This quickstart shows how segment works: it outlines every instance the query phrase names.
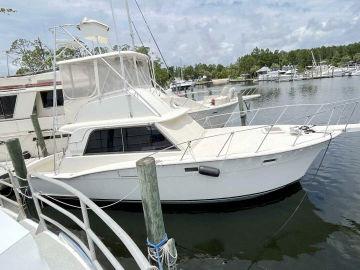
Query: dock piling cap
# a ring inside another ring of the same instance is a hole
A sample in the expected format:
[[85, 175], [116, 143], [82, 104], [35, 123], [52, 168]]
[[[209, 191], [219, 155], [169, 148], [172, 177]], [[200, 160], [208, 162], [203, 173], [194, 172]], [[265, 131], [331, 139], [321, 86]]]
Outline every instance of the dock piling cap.
[[155, 159], [152, 157], [145, 157], [141, 159], [136, 162], [136, 166], [146, 166], [152, 164], [154, 164], [155, 163]]

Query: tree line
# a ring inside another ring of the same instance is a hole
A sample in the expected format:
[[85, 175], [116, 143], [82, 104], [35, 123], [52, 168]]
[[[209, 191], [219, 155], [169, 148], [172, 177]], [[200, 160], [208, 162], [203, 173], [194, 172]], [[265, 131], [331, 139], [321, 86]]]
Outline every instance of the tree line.
[[252, 77], [256, 76], [256, 71], [260, 69], [261, 67], [266, 66], [272, 69], [279, 69], [285, 66], [295, 66], [300, 72], [313, 65], [313, 61], [312, 52], [317, 63], [324, 63], [335, 66], [344, 66], [355, 63], [360, 63], [360, 42], [347, 45], [335, 46], [325, 46], [309, 49], [299, 49], [288, 51], [284, 51], [255, 48], [252, 52], [238, 58], [235, 63], [225, 66], [220, 64], [216, 65], [196, 64], [183, 67], [183, 74], [186, 79], [195, 79], [204, 75], [211, 79], [212, 78], [237, 78], [246, 74]]
[[[177, 77], [181, 77], [185, 79], [203, 79], [208, 80], [216, 78], [239, 78], [246, 74], [251, 77], [256, 76], [256, 71], [264, 66], [274, 69], [278, 69], [290, 65], [295, 67], [302, 71], [313, 64], [312, 52], [318, 64], [320, 62], [335, 66], [344, 66], [354, 63], [360, 63], [360, 42], [351, 44], [338, 46], [326, 46], [310, 49], [300, 49], [288, 51], [284, 51], [255, 48], [251, 53], [239, 57], [235, 62], [228, 65], [217, 64], [208, 64], [202, 63], [180, 67], [171, 66], [167, 69], [162, 65], [162, 61], [158, 58], [154, 61], [155, 76], [158, 84], [165, 86], [172, 80]], [[12, 63], [20, 67], [16, 72], [18, 75], [37, 72], [52, 69], [52, 51], [38, 38], [32, 41], [22, 39], [18, 39], [13, 42], [7, 52], [13, 60]], [[81, 49], [60, 48], [56, 51], [59, 55], [58, 60], [70, 59], [81, 55]], [[109, 48], [100, 47], [96, 47], [88, 50], [95, 54], [109, 52]], [[140, 46], [135, 48], [136, 51], [149, 55], [150, 50], [149, 47]], [[130, 50], [127, 44], [120, 46], [115, 45], [112, 50]]]

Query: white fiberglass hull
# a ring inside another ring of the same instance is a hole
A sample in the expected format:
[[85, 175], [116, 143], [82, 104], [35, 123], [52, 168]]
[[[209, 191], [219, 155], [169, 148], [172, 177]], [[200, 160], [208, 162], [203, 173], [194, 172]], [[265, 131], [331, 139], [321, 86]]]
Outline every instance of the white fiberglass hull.
[[[275, 154], [243, 158], [222, 160], [200, 163], [182, 163], [162, 165], [157, 164], [157, 173], [161, 200], [166, 203], [197, 203], [239, 200], [262, 195], [286, 186], [298, 180], [304, 175], [315, 158], [328, 142], [324, 142], [303, 148]], [[74, 187], [92, 199], [97, 200], [116, 200], [123, 199], [130, 202], [140, 201], [141, 199], [137, 176], [136, 167], [124, 169], [104, 171], [71, 178], [54, 177]], [[42, 181], [34, 179], [33, 183], [35, 187], [43, 192], [58, 196], [67, 196], [67, 194], [53, 186], [48, 186]], [[195, 169], [202, 165], [215, 167], [221, 171], [219, 177], [202, 175]]]

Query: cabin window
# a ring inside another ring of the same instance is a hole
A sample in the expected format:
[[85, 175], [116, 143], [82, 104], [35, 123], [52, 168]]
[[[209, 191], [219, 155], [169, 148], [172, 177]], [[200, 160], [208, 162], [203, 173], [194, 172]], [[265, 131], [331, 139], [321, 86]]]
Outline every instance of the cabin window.
[[[43, 91], [40, 93], [43, 106], [44, 108], [48, 108], [53, 106], [53, 91]], [[63, 94], [61, 89], [57, 89], [57, 106], [62, 106], [64, 105]]]
[[158, 131], [155, 126], [144, 126], [140, 127], [136, 127], [122, 128], [110, 129], [96, 130], [91, 133], [85, 150], [85, 154], [115, 153], [122, 152], [136, 152], [160, 150], [170, 147], [169, 149], [175, 149], [175, 147], [171, 147], [172, 143], [167, 140], [165, 136]]
[[0, 97], [0, 119], [4, 119], [13, 118], [17, 96], [15, 95], [11, 95], [13, 96], [4, 96]]
[[95, 77], [94, 68], [94, 62], [81, 62], [79, 63], [73, 63], [65, 65], [60, 65], [60, 69], [63, 88], [64, 92], [64, 96], [69, 99], [88, 97], [95, 95], [96, 91]]

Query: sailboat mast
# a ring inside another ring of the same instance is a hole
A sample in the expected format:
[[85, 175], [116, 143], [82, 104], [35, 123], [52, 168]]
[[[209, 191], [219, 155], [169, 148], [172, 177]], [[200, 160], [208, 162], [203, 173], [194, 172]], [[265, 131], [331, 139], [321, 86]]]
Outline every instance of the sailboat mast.
[[128, 1], [126, 0], [125, 1], [125, 3], [128, 20], [129, 26], [130, 35], [132, 44], [132, 49], [135, 49], [134, 35], [132, 27], [130, 14], [129, 9]]

